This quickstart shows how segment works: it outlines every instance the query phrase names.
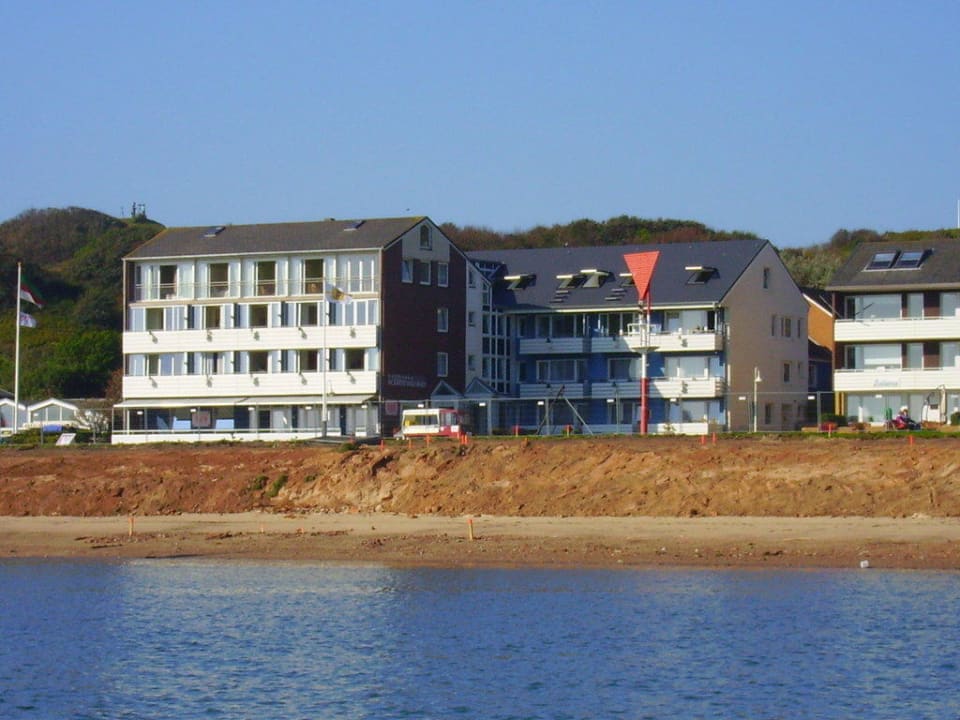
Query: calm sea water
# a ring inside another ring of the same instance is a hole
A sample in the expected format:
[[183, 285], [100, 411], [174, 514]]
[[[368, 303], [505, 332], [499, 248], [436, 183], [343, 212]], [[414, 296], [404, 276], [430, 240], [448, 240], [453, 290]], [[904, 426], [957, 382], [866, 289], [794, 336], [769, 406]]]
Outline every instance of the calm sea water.
[[880, 571], [443, 570], [194, 561], [142, 561], [117, 564], [19, 561], [0, 563], [0, 718], [618, 718], [960, 718], [960, 574]]

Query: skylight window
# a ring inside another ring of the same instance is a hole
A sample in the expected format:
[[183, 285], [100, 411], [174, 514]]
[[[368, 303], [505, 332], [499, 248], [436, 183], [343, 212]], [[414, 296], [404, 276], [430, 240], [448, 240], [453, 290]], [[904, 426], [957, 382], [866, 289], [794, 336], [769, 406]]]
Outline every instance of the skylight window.
[[697, 265], [685, 266], [685, 270], [692, 273], [687, 280], [687, 284], [705, 284], [716, 275], [717, 271], [715, 267]]
[[512, 290], [523, 289], [535, 283], [536, 274], [521, 274], [517, 275], [504, 276], [504, 280], [507, 284], [507, 289]]
[[225, 228], [225, 226], [214, 226], [205, 231], [203, 238], [211, 238], [215, 237], [222, 232]]
[[919, 251], [905, 251], [901, 253], [894, 266], [896, 269], [913, 269], [919, 267], [925, 256], [925, 251], [921, 250]]
[[899, 251], [884, 251], [875, 253], [864, 270], [883, 270], [891, 268], [899, 255]]

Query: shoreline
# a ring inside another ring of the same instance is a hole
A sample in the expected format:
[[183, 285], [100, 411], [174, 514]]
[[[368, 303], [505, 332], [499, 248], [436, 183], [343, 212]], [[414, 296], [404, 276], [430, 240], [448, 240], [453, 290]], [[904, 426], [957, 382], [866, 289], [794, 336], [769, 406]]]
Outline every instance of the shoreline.
[[330, 562], [395, 566], [624, 568], [664, 567], [825, 568], [860, 569], [863, 562], [876, 569], [960, 570], [960, 517], [879, 518], [875, 517], [555, 517], [404, 515], [388, 513], [276, 513], [253, 511], [245, 513], [91, 517], [32, 516], [0, 516], [0, 559], [47, 558], [106, 560], [194, 558], [242, 560]]

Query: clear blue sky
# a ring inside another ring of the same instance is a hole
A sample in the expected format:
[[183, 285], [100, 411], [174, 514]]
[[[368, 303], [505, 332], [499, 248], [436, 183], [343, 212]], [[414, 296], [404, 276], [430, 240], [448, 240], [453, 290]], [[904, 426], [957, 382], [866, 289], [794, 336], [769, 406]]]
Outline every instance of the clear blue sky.
[[717, 229], [753, 231], [783, 248], [826, 242], [838, 228], [892, 230], [955, 227], [960, 181], [960, 2], [735, 2], [399, 2], [90, 1], [0, 0], [0, 221], [31, 208], [78, 206], [127, 215], [132, 201], [145, 203], [150, 217], [172, 226], [427, 214], [435, 220], [507, 231], [588, 218], [603, 220], [620, 214], [697, 220]]

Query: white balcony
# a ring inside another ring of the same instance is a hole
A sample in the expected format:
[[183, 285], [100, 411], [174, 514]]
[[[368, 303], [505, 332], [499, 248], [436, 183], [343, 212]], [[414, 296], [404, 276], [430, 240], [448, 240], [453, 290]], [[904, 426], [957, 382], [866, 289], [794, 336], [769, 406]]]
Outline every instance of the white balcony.
[[124, 354], [137, 353], [233, 351], [281, 349], [354, 348], [376, 347], [378, 326], [369, 325], [352, 327], [338, 326], [321, 326], [270, 328], [241, 328], [197, 330], [129, 332], [123, 333], [123, 350]]
[[666, 398], [715, 398], [724, 396], [726, 384], [724, 378], [714, 377], [676, 377], [668, 378], [658, 377], [650, 380], [650, 395]]
[[645, 349], [649, 351], [666, 352], [687, 352], [702, 353], [715, 352], [724, 348], [723, 331], [683, 331], [670, 333], [654, 332], [647, 333], [642, 324], [631, 324], [628, 334], [624, 336], [625, 344], [635, 352], [641, 352]]
[[913, 369], [888, 368], [884, 369], [858, 370], [839, 370], [834, 373], [834, 391], [839, 392], [880, 392], [886, 390], [913, 391], [929, 391], [941, 386], [948, 388], [960, 388], [960, 368], [926, 369]]
[[584, 387], [583, 383], [568, 382], [570, 383], [559, 382], [555, 383], [521, 383], [519, 386], [519, 394], [521, 398], [554, 398], [558, 393], [562, 386], [563, 390], [563, 397], [570, 399], [579, 399], [584, 397]]
[[933, 340], [960, 340], [960, 316], [947, 317], [886, 319], [845, 320], [836, 321], [834, 327], [835, 342], [877, 342], [890, 341], [895, 342]]
[[236, 282], [209, 282], [203, 283], [179, 282], [148, 285], [135, 285], [131, 302], [214, 300], [236, 300], [241, 298], [282, 299], [289, 297], [321, 297], [325, 289], [335, 287], [350, 294], [371, 295], [379, 292], [379, 278], [355, 278], [309, 278], [304, 281], [269, 281], [258, 283], [252, 281]]
[[294, 373], [273, 373], [154, 376], [124, 376], [123, 381], [123, 395], [125, 399], [220, 398], [247, 398], [287, 396], [327, 396], [328, 402], [335, 403], [336, 397], [369, 396], [376, 394], [378, 373], [374, 371], [333, 371], [326, 373], [326, 388], [322, 372]]
[[567, 354], [583, 354], [588, 351], [589, 341], [585, 338], [580, 337], [576, 338], [522, 338], [518, 340], [518, 353], [522, 355]]

